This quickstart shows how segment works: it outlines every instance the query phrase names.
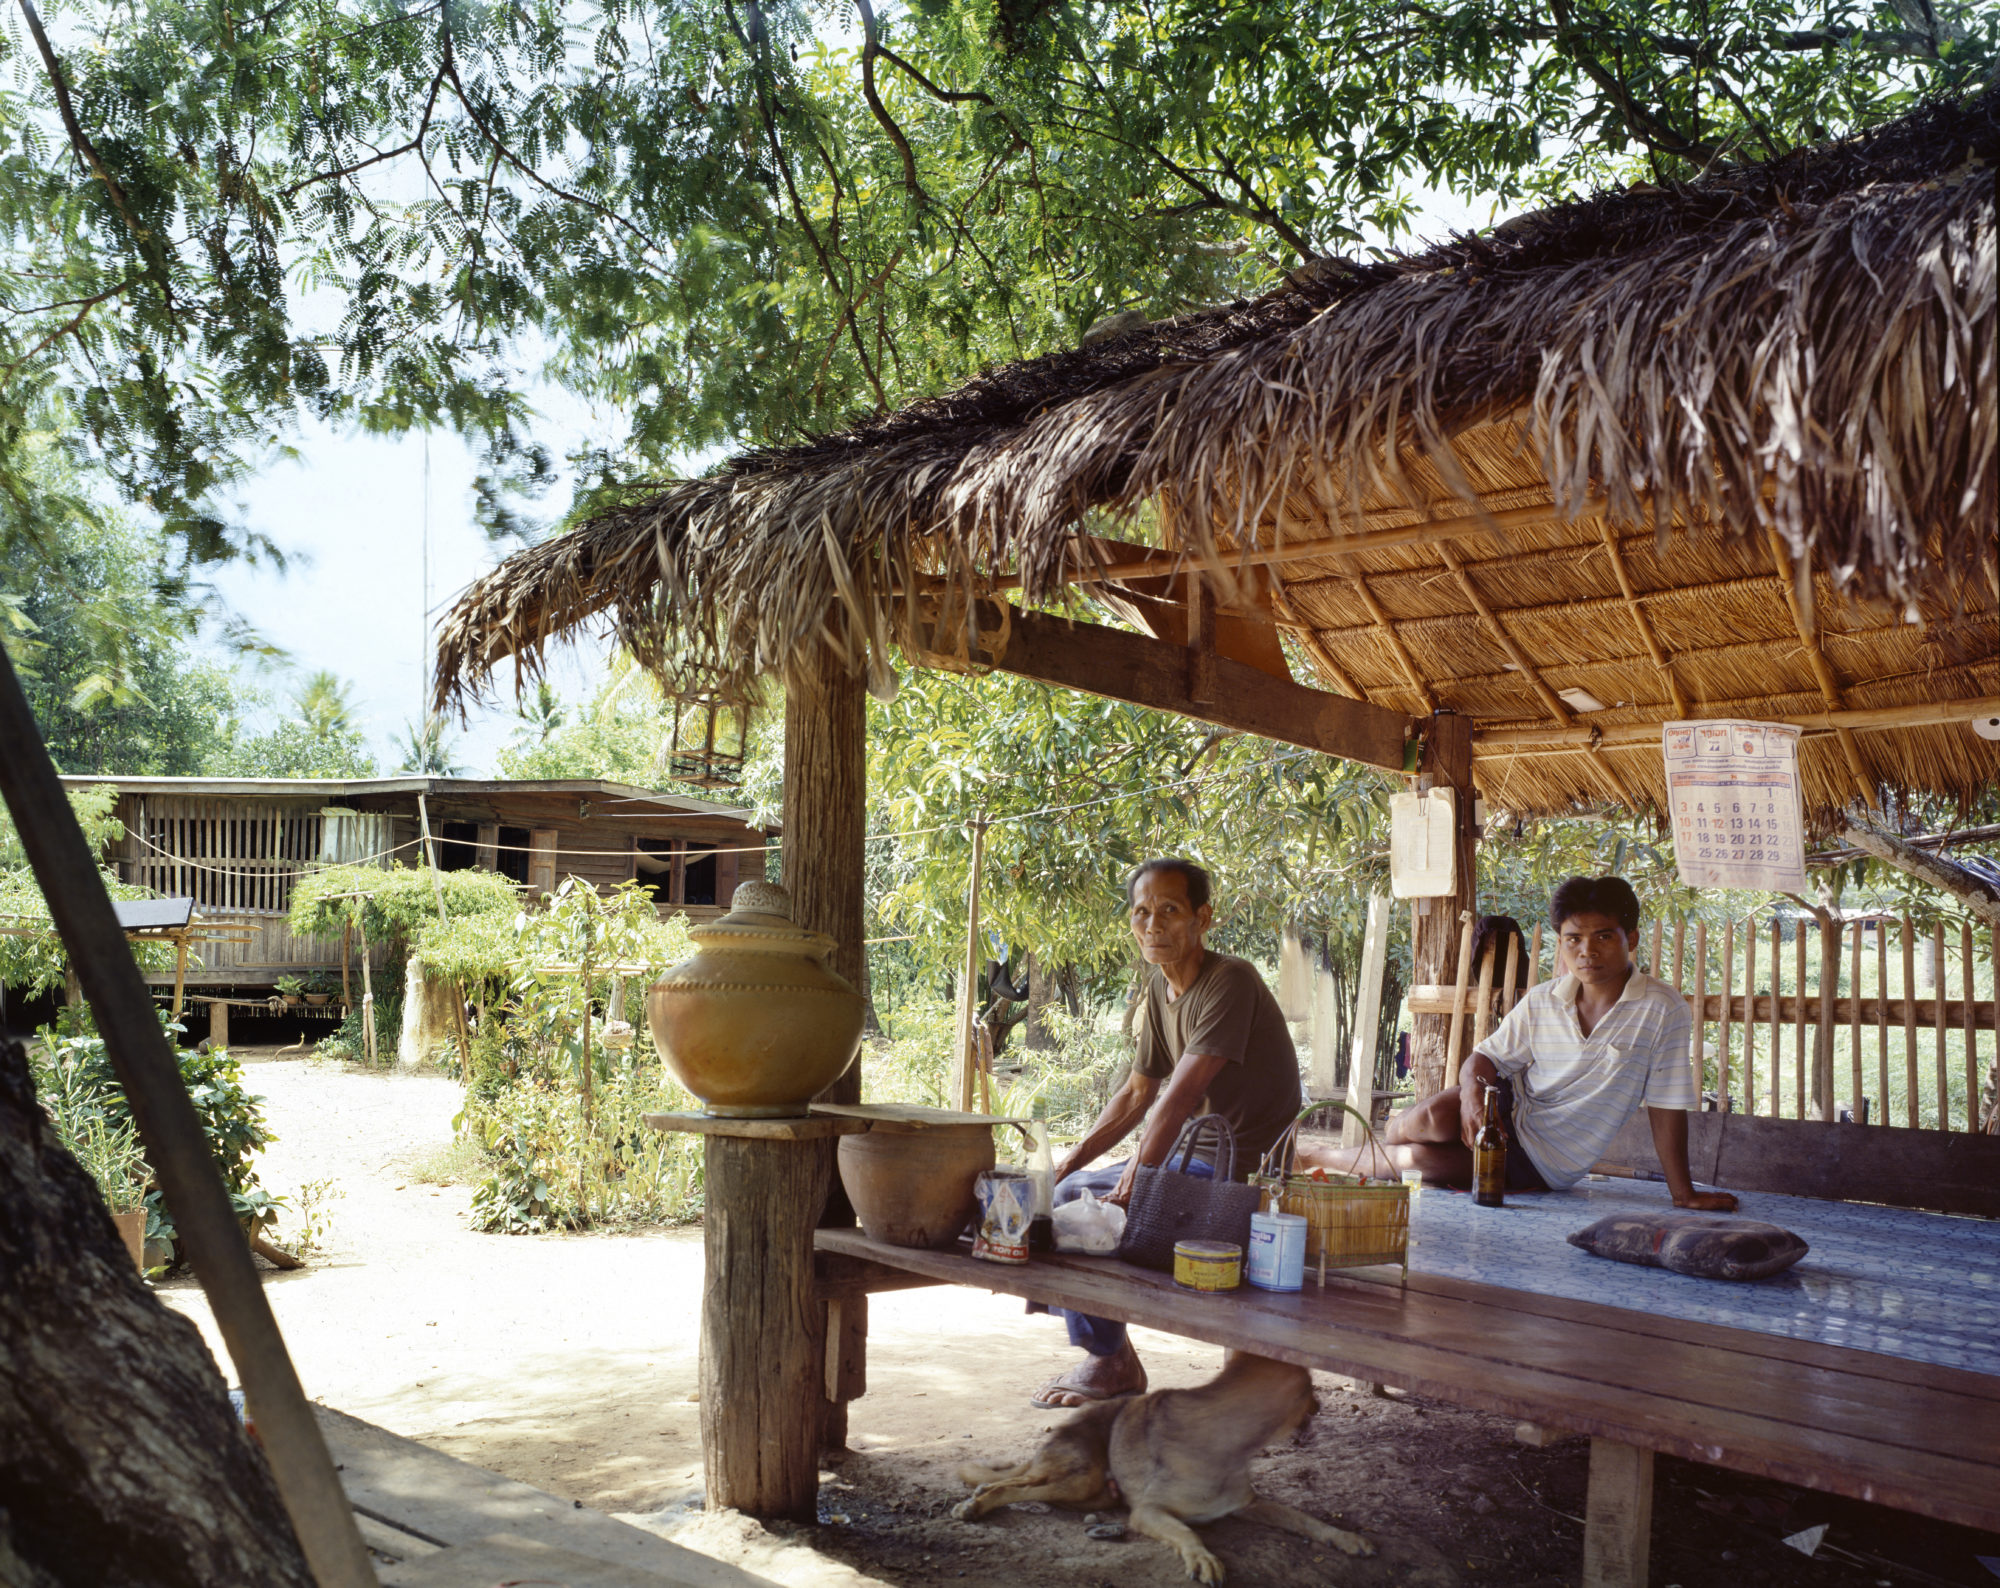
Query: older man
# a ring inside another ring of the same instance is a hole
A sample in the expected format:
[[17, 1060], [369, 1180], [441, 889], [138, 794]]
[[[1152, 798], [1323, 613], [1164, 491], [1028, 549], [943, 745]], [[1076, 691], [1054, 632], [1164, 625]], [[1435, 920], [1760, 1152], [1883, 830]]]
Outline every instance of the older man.
[[[1206, 949], [1204, 939], [1212, 923], [1209, 874], [1186, 859], [1154, 859], [1139, 866], [1126, 884], [1131, 928], [1145, 960], [1152, 968], [1137, 1029], [1137, 1052], [1131, 1073], [1088, 1132], [1058, 1166], [1057, 1203], [1071, 1201], [1088, 1190], [1122, 1206], [1129, 1199], [1139, 1165], [1157, 1166], [1166, 1159], [1188, 1118], [1204, 1113], [1222, 1114], [1235, 1133], [1237, 1177], [1245, 1176], [1302, 1107], [1297, 1058], [1284, 1017], [1253, 964]], [[1041, 1408], [1059, 1408], [1140, 1393], [1146, 1388], [1146, 1374], [1121, 1322], [1065, 1312], [1072, 1343], [1087, 1352], [1084, 1361], [1042, 1387], [1033, 1402]], [[1144, 1123], [1132, 1157], [1100, 1169], [1084, 1168]], [[1211, 1165], [1196, 1163], [1193, 1172], [1210, 1173]]]

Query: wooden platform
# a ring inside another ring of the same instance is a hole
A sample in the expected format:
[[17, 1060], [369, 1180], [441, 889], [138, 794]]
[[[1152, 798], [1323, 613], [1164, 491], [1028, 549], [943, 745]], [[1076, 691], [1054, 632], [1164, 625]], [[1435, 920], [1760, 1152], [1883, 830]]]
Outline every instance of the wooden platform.
[[894, 1289], [916, 1276], [1027, 1298], [1404, 1389], [1592, 1438], [1592, 1503], [1584, 1578], [1586, 1584], [1643, 1584], [1652, 1453], [1661, 1452], [2000, 1532], [2000, 1377], [1457, 1280], [1413, 1274], [1406, 1287], [1365, 1277], [1328, 1278], [1326, 1288], [1282, 1296], [1248, 1289], [1213, 1296], [1179, 1290], [1169, 1278], [1110, 1259], [1057, 1255], [1016, 1267], [975, 1261], [963, 1252], [886, 1247], [852, 1230], [820, 1230], [816, 1238], [830, 1285], [862, 1286], [870, 1272]]

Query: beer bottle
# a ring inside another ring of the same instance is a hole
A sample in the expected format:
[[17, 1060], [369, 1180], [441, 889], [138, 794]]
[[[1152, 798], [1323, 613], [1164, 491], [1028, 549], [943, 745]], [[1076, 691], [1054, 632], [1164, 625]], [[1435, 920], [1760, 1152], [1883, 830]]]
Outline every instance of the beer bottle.
[[1503, 1207], [1506, 1175], [1506, 1137], [1499, 1118], [1498, 1087], [1488, 1084], [1486, 1088], [1483, 1122], [1474, 1139], [1475, 1201], [1481, 1207]]

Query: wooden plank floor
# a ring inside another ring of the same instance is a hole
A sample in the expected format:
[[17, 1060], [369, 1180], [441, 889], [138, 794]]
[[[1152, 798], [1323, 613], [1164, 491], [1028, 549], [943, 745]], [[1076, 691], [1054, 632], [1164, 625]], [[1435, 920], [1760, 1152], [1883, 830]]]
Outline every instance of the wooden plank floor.
[[1484, 1410], [1990, 1530], [2000, 1530], [2000, 1378], [1867, 1352], [1682, 1321], [1452, 1279], [1414, 1277], [1407, 1288], [1349, 1276], [1287, 1296], [1248, 1289], [1210, 1296], [1179, 1290], [1169, 1278], [1108, 1259], [1055, 1255], [1019, 1267], [976, 1262], [960, 1250], [930, 1251], [882, 1246], [851, 1230], [820, 1230], [818, 1248], [939, 1280], [1045, 1302], [1413, 1391]]

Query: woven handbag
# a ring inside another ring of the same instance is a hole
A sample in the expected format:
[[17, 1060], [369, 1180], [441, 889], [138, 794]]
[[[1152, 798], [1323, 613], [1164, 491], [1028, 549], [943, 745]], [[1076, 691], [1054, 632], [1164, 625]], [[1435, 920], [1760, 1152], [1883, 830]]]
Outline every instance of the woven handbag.
[[[1257, 1188], [1234, 1181], [1236, 1151], [1233, 1131], [1222, 1115], [1210, 1114], [1189, 1121], [1168, 1158], [1158, 1167], [1138, 1167], [1117, 1255], [1126, 1262], [1164, 1272], [1173, 1271], [1175, 1243], [1186, 1240], [1221, 1241], [1247, 1248], [1250, 1219], [1261, 1199]], [[1216, 1137], [1212, 1179], [1186, 1172], [1200, 1138], [1212, 1132]]]

